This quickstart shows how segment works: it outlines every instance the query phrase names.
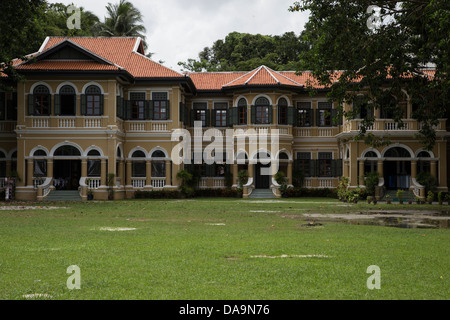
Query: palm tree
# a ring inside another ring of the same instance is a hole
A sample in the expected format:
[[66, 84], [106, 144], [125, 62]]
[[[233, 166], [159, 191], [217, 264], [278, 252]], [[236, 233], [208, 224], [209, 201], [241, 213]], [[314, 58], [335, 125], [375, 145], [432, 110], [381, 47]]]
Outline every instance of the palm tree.
[[115, 36], [120, 37], [141, 37], [143, 40], [145, 50], [146, 48], [145, 37], [146, 27], [142, 24], [143, 20], [143, 17], [139, 10], [131, 3], [125, 0], [120, 0], [120, 2], [116, 4], [109, 3], [106, 7], [107, 11], [107, 15], [104, 22], [98, 23], [96, 27], [95, 34], [99, 36], [111, 37]]

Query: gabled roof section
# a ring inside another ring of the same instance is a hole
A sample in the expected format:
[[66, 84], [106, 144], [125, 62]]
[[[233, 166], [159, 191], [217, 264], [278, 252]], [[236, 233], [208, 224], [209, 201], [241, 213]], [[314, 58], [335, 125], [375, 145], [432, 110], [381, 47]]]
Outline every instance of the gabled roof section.
[[[47, 37], [40, 49], [38, 53], [34, 56], [35, 60], [22, 65], [17, 69], [32, 70], [75, 70], [80, 71], [87, 70], [110, 70], [125, 71], [136, 79], [161, 79], [159, 78], [179, 79], [186, 78], [185, 76], [160, 64], [155, 62], [144, 55], [142, 39], [133, 37]], [[62, 50], [67, 47], [84, 54], [88, 59], [49, 59], [54, 57], [58, 50]]]
[[223, 87], [226, 88], [236, 87], [243, 86], [285, 86], [300, 87], [304, 87], [304, 85], [286, 76], [263, 65], [224, 85]]

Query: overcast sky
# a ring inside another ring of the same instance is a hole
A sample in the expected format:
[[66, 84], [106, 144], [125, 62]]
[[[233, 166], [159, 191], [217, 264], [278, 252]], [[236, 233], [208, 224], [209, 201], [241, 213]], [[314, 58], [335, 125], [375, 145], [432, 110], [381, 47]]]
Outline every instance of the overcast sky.
[[[288, 11], [289, 6], [293, 4], [295, 0], [130, 0], [140, 10], [144, 17], [144, 24], [147, 30], [146, 34], [149, 51], [154, 53], [152, 59], [156, 61], [162, 60], [167, 67], [180, 71], [178, 61], [185, 61], [189, 58], [198, 58], [198, 53], [206, 47], [210, 47], [216, 40], [225, 38], [228, 33], [236, 31], [243, 33], [270, 35], [281, 35], [286, 32], [293, 31], [299, 35], [308, 19], [308, 14], [303, 12], [292, 13]], [[118, 4], [119, 0], [49, 0], [50, 3], [60, 2], [66, 4], [74, 3], [77, 7], [81, 7], [96, 14], [103, 21], [106, 11], [105, 7], [110, 2]]]

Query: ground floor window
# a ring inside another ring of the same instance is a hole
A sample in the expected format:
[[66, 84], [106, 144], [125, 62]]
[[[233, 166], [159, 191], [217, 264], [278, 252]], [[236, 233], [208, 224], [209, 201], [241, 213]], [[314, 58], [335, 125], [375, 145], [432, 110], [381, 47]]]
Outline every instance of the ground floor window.
[[133, 161], [132, 166], [132, 177], [146, 177], [146, 162], [144, 161]]
[[87, 165], [87, 169], [88, 177], [100, 177], [101, 175], [101, 160], [88, 160]]
[[165, 177], [166, 173], [165, 161], [152, 161], [152, 169], [151, 176], [154, 177]]
[[34, 172], [33, 170], [34, 177], [46, 177], [47, 175], [47, 161], [42, 159], [38, 159], [40, 160], [34, 160]]
[[319, 152], [318, 154], [319, 168], [319, 177], [331, 177], [333, 176], [332, 171], [332, 153], [330, 152]]

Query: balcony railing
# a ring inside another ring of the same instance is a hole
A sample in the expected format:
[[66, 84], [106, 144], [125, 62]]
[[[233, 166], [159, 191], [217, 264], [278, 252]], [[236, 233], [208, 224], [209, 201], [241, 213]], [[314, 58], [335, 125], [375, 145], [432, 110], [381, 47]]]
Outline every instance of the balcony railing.
[[[366, 127], [366, 131], [417, 131], [422, 128], [422, 124], [413, 119], [402, 119], [403, 125], [401, 125], [393, 120], [387, 119], [379, 119], [374, 121], [372, 125]], [[362, 126], [362, 120], [349, 120], [344, 123], [343, 128], [343, 132], [359, 131]], [[438, 125], [433, 128], [436, 130], [446, 130], [445, 123], [445, 119], [440, 119]]]
[[99, 129], [107, 127], [108, 117], [104, 116], [88, 117], [90, 116], [60, 116], [38, 117], [28, 116], [25, 120], [25, 127], [35, 129], [72, 129], [76, 128], [93, 129]]
[[132, 133], [137, 132], [146, 132], [161, 133], [170, 132], [172, 128], [172, 122], [170, 121], [124, 121], [123, 124], [123, 129], [124, 131]]

